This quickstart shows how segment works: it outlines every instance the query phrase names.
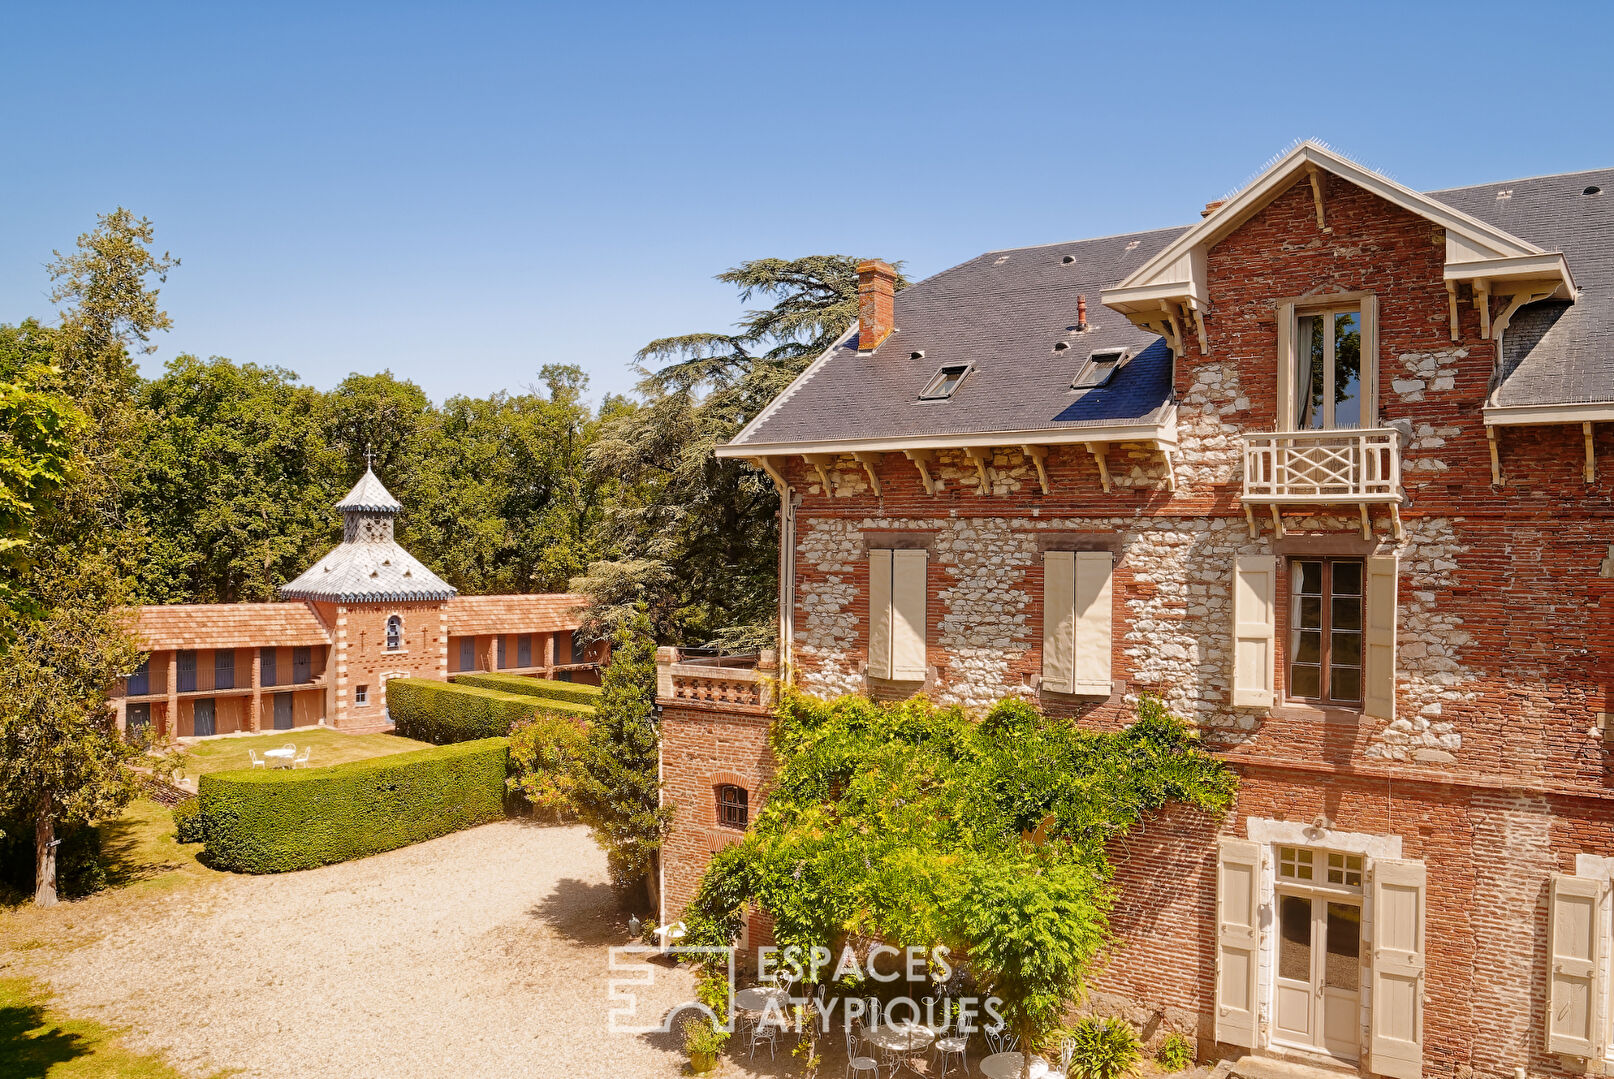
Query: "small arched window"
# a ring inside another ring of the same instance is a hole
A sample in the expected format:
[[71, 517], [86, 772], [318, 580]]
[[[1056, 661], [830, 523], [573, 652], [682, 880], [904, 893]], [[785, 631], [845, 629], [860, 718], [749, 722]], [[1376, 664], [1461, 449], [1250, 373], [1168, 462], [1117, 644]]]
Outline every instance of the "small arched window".
[[401, 617], [397, 615], [389, 616], [386, 626], [386, 651], [400, 651], [403, 646], [403, 625]]
[[748, 825], [748, 791], [743, 787], [725, 783], [717, 788], [717, 823], [721, 826], [744, 830]]

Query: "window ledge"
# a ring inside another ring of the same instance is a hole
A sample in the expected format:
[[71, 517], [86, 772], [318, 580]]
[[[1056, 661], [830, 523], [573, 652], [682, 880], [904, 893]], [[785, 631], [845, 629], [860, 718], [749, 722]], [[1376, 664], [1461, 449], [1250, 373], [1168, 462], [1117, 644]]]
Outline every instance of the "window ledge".
[[1304, 702], [1285, 701], [1272, 708], [1270, 715], [1274, 718], [1318, 722], [1356, 725], [1361, 722], [1365, 714], [1360, 707], [1341, 705], [1320, 705]]

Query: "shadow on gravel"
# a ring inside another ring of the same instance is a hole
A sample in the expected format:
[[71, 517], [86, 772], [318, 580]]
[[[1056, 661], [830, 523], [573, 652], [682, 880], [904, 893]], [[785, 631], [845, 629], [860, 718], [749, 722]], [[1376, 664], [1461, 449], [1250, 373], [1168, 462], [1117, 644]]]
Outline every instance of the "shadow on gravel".
[[531, 909], [530, 914], [541, 919], [557, 932], [579, 943], [593, 945], [621, 944], [627, 940], [627, 913], [620, 909], [615, 891], [608, 885], [569, 878], [558, 881], [553, 891]]

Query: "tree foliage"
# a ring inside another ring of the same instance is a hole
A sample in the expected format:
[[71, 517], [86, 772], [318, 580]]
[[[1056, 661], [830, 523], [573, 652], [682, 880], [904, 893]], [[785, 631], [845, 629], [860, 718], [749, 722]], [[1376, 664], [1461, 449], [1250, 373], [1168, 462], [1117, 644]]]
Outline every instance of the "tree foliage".
[[857, 319], [857, 258], [838, 256], [750, 260], [717, 276], [740, 288], [742, 303], [763, 295], [773, 304], [746, 312], [733, 333], [694, 333], [654, 340], [638, 352], [640, 404], [604, 421], [588, 456], [595, 473], [621, 482], [605, 516], [614, 542], [573, 588], [598, 597], [593, 619], [603, 626], [619, 624], [632, 604], [644, 602], [662, 639], [712, 641], [742, 648], [770, 644], [776, 615], [777, 493], [768, 478], [748, 463], [715, 457], [714, 449], [734, 436]]
[[1023, 700], [1003, 701], [977, 723], [958, 708], [938, 708], [921, 698], [887, 706], [852, 696], [826, 703], [791, 694], [782, 702], [772, 741], [781, 764], [773, 790], [745, 840], [715, 855], [691, 907], [689, 943], [729, 943], [749, 903], [768, 910], [780, 946], [834, 945], [848, 937], [923, 948], [944, 944], [964, 955], [979, 986], [1003, 999], [1005, 1015], [1027, 1043], [1052, 1026], [1083, 989], [1085, 974], [1109, 941], [1107, 920], [1114, 892], [1107, 846], [1168, 802], [1184, 802], [1215, 814], [1228, 809], [1235, 785], [1230, 771], [1197, 748], [1195, 734], [1150, 697], [1140, 701], [1137, 721], [1122, 732], [1097, 732], [1042, 717]]
[[647, 617], [640, 611], [615, 636], [611, 660], [602, 676], [602, 692], [586, 741], [578, 755], [579, 769], [572, 796], [580, 819], [588, 825], [607, 854], [608, 868], [614, 887], [627, 896], [639, 891], [654, 873], [661, 844], [671, 824], [671, 807], [661, 805], [659, 773], [659, 731], [654, 713], [656, 675], [655, 646]]

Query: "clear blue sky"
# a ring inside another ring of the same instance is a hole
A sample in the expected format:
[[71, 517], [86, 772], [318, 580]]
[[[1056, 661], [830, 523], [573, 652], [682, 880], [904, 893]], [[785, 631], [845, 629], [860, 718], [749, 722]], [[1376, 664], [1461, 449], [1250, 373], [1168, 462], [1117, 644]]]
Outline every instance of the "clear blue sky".
[[629, 388], [631, 353], [652, 336], [727, 327], [740, 310], [734, 293], [711, 275], [748, 257], [835, 253], [902, 259], [921, 277], [985, 250], [1187, 222], [1297, 137], [1316, 137], [1418, 189], [1614, 165], [1614, 98], [1608, 60], [1614, 7], [1471, 3], [1366, 6], [934, 3], [419, 5], [10, 4], [0, 84], [0, 322], [48, 312], [44, 263], [104, 211], [120, 204], [155, 220], [161, 245], [183, 259], [162, 295], [175, 321], [147, 372], [181, 351], [287, 367], [322, 388], [351, 371], [393, 370], [436, 397], [527, 386], [543, 362], [578, 362], [599, 391]]

